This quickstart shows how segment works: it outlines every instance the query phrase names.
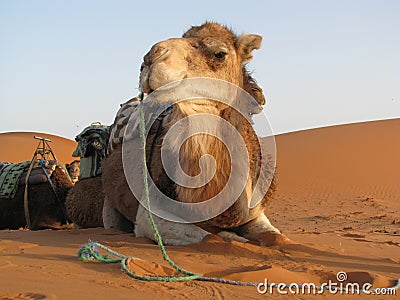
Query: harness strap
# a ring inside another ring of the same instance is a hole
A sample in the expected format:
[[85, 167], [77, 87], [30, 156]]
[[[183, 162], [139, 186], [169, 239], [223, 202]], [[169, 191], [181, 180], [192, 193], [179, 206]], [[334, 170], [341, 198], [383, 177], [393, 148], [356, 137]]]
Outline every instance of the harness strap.
[[151, 167], [154, 155], [154, 151], [158, 141], [160, 137], [162, 132], [162, 128], [164, 116], [161, 118], [157, 118], [158, 124], [159, 122], [156, 134], [152, 142], [150, 152], [149, 154], [148, 167], [149, 165], [148, 170], [151, 178], [152, 176], [152, 167]]
[[31, 162], [28, 169], [25, 180], [24, 200], [24, 211], [26, 223], [28, 229], [31, 229], [31, 222], [29, 208], [28, 196], [29, 180], [30, 175], [34, 165], [36, 161], [35, 156], [31, 161]]
[[151, 167], [154, 155], [155, 148], [161, 136], [163, 127], [164, 119], [166, 116], [170, 114], [172, 110], [172, 106], [168, 106], [157, 118], [158, 125], [157, 129], [156, 134], [152, 141], [150, 150], [149, 154], [148, 165], [149, 166], [148, 171], [150, 175], [151, 178], [152, 176], [152, 169]]
[[252, 189], [254, 192], [255, 184], [257, 183], [257, 179], [259, 175], [260, 171], [260, 162], [262, 165], [261, 158], [261, 151], [258, 151], [256, 158], [255, 165], [255, 169], [253, 174], [252, 183]]

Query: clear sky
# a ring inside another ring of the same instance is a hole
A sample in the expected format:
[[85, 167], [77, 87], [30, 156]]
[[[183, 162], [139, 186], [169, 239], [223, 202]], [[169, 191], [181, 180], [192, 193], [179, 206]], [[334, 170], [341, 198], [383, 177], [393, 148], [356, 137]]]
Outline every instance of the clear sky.
[[74, 0], [68, 1], [48, 0], [26, 1], [0, 0], [0, 131], [38, 131], [73, 138], [86, 126], [95, 121], [111, 124], [121, 103], [137, 95], [139, 69], [143, 56], [154, 43], [172, 37], [178, 37], [192, 25], [199, 25], [206, 20], [213, 20], [232, 27], [237, 33], [258, 33], [264, 37], [262, 48], [256, 52], [249, 68], [265, 91], [267, 99], [267, 114], [275, 134], [329, 125], [400, 117], [400, 1], [376, 0], [276, 1], [208, 1], [122, 1]]

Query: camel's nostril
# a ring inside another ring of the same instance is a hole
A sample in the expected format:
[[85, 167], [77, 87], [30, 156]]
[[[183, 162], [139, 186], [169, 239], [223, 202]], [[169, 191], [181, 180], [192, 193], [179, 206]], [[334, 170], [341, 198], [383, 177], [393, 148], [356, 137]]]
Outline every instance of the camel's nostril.
[[164, 59], [168, 56], [169, 50], [170, 49], [163, 47], [165, 46], [157, 45], [156, 46], [152, 52], [152, 56], [151, 60], [153, 64], [157, 61], [163, 60]]
[[154, 46], [153, 51], [153, 55], [155, 56], [162, 52], [162, 51], [166, 49], [165, 46], [160, 45], [162, 44], [158, 44]]

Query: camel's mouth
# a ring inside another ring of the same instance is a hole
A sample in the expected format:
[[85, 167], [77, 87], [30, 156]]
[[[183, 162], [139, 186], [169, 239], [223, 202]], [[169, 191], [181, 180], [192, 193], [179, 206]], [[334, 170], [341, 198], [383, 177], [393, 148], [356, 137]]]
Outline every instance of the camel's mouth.
[[171, 73], [165, 72], [161, 72], [164, 70], [159, 70], [163, 66], [154, 65], [151, 67], [147, 67], [145, 66], [142, 70], [140, 78], [140, 87], [143, 93], [149, 95], [155, 92], [159, 93], [163, 93], [168, 92], [172, 89], [176, 90], [183, 80], [187, 78], [187, 73], [182, 71]]
[[262, 105], [255, 105], [251, 108], [250, 113], [251, 117], [252, 115], [261, 113], [263, 109]]
[[142, 92], [148, 96], [152, 95], [154, 100], [161, 103], [170, 102], [175, 100], [178, 94], [181, 95], [186, 86], [185, 86], [184, 82], [187, 77], [186, 75], [180, 79], [171, 81], [161, 85], [161, 83], [157, 82], [156, 83], [147, 81], [147, 83], [142, 88]]

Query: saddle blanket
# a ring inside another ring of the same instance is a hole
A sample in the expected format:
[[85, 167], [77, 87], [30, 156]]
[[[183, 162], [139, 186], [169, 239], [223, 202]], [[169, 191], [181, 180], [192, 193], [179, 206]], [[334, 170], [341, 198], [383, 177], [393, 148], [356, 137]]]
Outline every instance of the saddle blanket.
[[15, 164], [7, 163], [0, 163], [0, 198], [13, 198], [17, 190], [19, 182], [23, 174], [28, 167], [31, 161], [26, 161], [19, 163]]
[[[30, 164], [30, 160], [25, 162], [17, 163], [18, 164], [4, 163], [0, 163], [0, 198], [14, 198], [16, 192], [19, 186], [24, 186], [25, 184], [28, 168]], [[35, 162], [30, 174], [28, 181], [28, 185], [34, 185], [43, 183], [48, 182], [48, 177], [51, 177], [53, 172], [58, 168], [60, 169], [69, 177], [68, 173], [64, 165], [60, 162], [53, 160], [42, 160]]]
[[[47, 178], [52, 176], [53, 172], [58, 168], [69, 177], [69, 175], [65, 167], [65, 165], [60, 162], [53, 160], [43, 160], [35, 162], [35, 163], [30, 174], [28, 182], [29, 185], [34, 185], [42, 183], [48, 182]], [[19, 183], [19, 185], [25, 185], [26, 178], [27, 172], [25, 172], [21, 177]]]

